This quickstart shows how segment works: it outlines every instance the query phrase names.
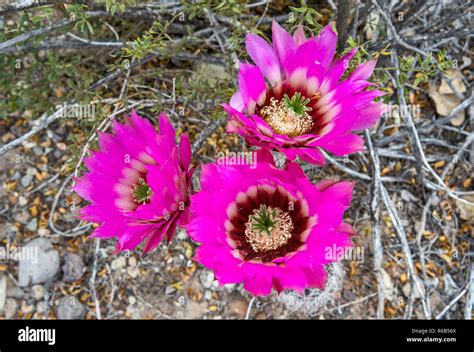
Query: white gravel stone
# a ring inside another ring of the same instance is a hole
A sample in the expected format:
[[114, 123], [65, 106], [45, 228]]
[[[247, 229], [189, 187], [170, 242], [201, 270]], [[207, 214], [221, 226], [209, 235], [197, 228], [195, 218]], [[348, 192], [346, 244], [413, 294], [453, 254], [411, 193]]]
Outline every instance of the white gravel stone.
[[59, 270], [60, 261], [58, 252], [54, 249], [50, 240], [46, 238], [36, 238], [25, 245], [22, 249], [22, 254], [19, 261], [19, 270], [18, 285], [21, 287], [48, 282], [53, 280]]

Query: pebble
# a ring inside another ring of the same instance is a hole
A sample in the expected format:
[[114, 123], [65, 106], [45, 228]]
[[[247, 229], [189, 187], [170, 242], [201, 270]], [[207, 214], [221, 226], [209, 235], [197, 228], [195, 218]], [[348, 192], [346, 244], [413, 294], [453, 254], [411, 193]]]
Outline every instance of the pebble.
[[38, 231], [38, 235], [42, 237], [50, 236], [51, 232], [49, 229], [41, 228]]
[[176, 290], [177, 289], [171, 286], [167, 286], [165, 290], [165, 294], [168, 295], [169, 295], [173, 294]]
[[19, 287], [10, 279], [8, 279], [7, 286], [6, 296], [9, 298], [13, 298], [18, 299], [23, 298], [24, 294], [24, 291]]
[[184, 314], [184, 318], [187, 319], [200, 319], [207, 313], [208, 309], [207, 304], [203, 303], [199, 303], [192, 301], [191, 300], [185, 309]]
[[20, 179], [21, 177], [21, 173], [18, 171], [16, 171], [10, 178], [10, 179], [15, 181], [16, 180]]
[[206, 290], [204, 296], [204, 298], [208, 301], [210, 301], [212, 298], [212, 292], [210, 290]]
[[0, 275], [0, 312], [3, 312], [5, 307], [7, 294], [7, 280], [5, 275], [1, 274]]
[[224, 287], [226, 291], [230, 293], [234, 291], [235, 290], [237, 285], [235, 284], [225, 284]]
[[185, 230], [183, 229], [178, 229], [177, 234], [176, 236], [178, 240], [185, 240], [189, 237], [188, 236]]
[[60, 319], [69, 320], [80, 319], [84, 319], [85, 311], [84, 306], [80, 303], [78, 299], [73, 296], [65, 296], [60, 302], [57, 312], [57, 317]]
[[245, 317], [247, 311], [248, 305], [245, 301], [239, 299], [231, 302], [230, 301], [229, 307], [230, 311], [235, 314], [242, 318]]
[[37, 172], [37, 170], [33, 167], [29, 167], [26, 172], [27, 175], [34, 176]]
[[126, 258], [122, 256], [119, 256], [119, 257], [113, 260], [111, 264], [111, 269], [114, 270], [123, 269], [126, 265]]
[[137, 259], [133, 256], [128, 259], [128, 263], [130, 267], [136, 267], [137, 265]]
[[138, 267], [134, 266], [136, 267], [128, 267], [127, 270], [128, 275], [133, 278], [137, 278], [139, 275], [139, 271]]
[[53, 247], [50, 240], [46, 238], [36, 238], [23, 246], [22, 254], [20, 257], [19, 264], [18, 285], [21, 287], [48, 282], [53, 280], [59, 270], [60, 261], [58, 252]]
[[43, 153], [43, 149], [40, 147], [37, 146], [33, 148], [33, 152], [34, 152], [36, 156], [41, 156]]
[[[419, 299], [424, 295], [425, 291], [424, 285], [420, 283], [421, 293], [420, 295], [420, 292], [417, 286], [414, 287], [414, 290], [413, 295], [414, 299]], [[402, 287], [402, 291], [405, 296], [405, 297], [409, 298], [410, 296], [411, 286], [409, 282], [408, 282]]]
[[218, 283], [215, 279], [214, 281], [214, 273], [210, 271], [204, 270], [200, 275], [200, 280], [204, 288], [216, 288], [218, 287]]
[[42, 302], [38, 302], [36, 306], [36, 313], [40, 314], [45, 312], [46, 308], [46, 305], [44, 301], [40, 301]]
[[23, 300], [21, 304], [21, 310], [24, 315], [26, 315], [32, 312], [33, 312], [34, 306], [29, 304], [28, 303], [27, 301]]
[[129, 301], [129, 305], [134, 305], [137, 301], [137, 299], [133, 296], [129, 296], [128, 299]]
[[36, 231], [38, 226], [38, 222], [37, 218], [32, 218], [34, 219], [30, 220], [26, 227], [28, 231], [34, 232]]
[[10, 319], [14, 317], [17, 312], [18, 308], [18, 304], [15, 299], [9, 298], [6, 300], [6, 304], [4, 310], [5, 315], [5, 319]]
[[63, 282], [69, 283], [74, 282], [82, 278], [85, 270], [84, 262], [81, 256], [73, 253], [66, 253], [64, 257], [64, 265], [62, 266], [63, 274]]
[[29, 213], [27, 211], [23, 211], [14, 215], [14, 220], [22, 224], [26, 224], [28, 220], [30, 217]]
[[33, 176], [31, 175], [26, 175], [21, 178], [20, 182], [23, 187], [26, 188], [30, 185], [33, 178]]
[[32, 297], [37, 301], [43, 299], [45, 292], [44, 287], [41, 285], [34, 285], [32, 288]]
[[22, 196], [21, 197], [20, 195], [19, 200], [18, 202], [20, 206], [25, 206], [28, 202], [26, 198]]

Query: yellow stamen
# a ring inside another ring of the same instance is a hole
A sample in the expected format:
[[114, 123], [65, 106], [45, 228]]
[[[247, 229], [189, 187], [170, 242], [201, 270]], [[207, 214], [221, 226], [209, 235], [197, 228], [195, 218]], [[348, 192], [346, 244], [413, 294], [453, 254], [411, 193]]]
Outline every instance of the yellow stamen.
[[287, 104], [283, 100], [279, 101], [272, 97], [270, 100], [270, 104], [262, 108], [260, 113], [262, 117], [274, 131], [276, 133], [285, 135], [291, 137], [302, 135], [309, 132], [313, 126], [313, 121], [311, 116], [305, 111], [300, 115], [295, 114], [293, 110], [289, 108]]

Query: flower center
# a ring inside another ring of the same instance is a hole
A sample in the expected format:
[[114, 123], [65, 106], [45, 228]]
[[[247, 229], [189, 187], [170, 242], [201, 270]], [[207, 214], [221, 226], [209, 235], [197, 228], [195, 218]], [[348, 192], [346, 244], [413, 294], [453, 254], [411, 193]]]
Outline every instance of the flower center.
[[263, 252], [275, 250], [287, 244], [288, 240], [292, 237], [294, 226], [290, 215], [279, 208], [276, 208], [262, 204], [259, 209], [255, 209], [245, 225], [245, 236], [247, 241], [255, 252]]
[[309, 132], [313, 126], [313, 120], [309, 113], [312, 109], [306, 105], [310, 102], [310, 99], [303, 96], [298, 92], [296, 92], [291, 99], [286, 93], [283, 98], [283, 99], [279, 101], [272, 97], [270, 100], [270, 104], [261, 109], [261, 115], [263, 118], [276, 133], [286, 135], [290, 137], [298, 136]]
[[151, 198], [152, 192], [151, 188], [149, 186], [145, 181], [143, 178], [139, 178], [137, 182], [133, 186], [133, 188], [131, 192], [132, 194], [133, 199], [135, 203], [142, 204], [149, 203]]

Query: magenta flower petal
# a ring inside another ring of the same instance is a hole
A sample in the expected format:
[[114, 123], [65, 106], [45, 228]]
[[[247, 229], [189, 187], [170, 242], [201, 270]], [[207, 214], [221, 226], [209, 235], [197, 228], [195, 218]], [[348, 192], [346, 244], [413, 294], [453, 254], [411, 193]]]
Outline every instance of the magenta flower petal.
[[367, 80], [373, 72], [376, 62], [372, 60], [357, 66], [351, 74], [345, 77], [346, 70], [357, 51], [356, 47], [341, 58], [335, 60], [337, 37], [331, 25], [325, 26], [317, 37], [306, 38], [303, 28], [299, 25], [293, 36], [284, 30], [278, 23], [274, 22], [272, 27], [273, 49], [264, 39], [253, 34], [247, 35], [247, 49], [256, 66], [242, 63], [239, 73], [239, 90], [232, 98], [229, 105], [223, 105], [228, 115], [227, 132], [240, 134], [249, 144], [283, 153], [291, 160], [297, 158], [318, 165], [324, 165], [324, 158], [319, 149], [325, 149], [338, 155], [344, 155], [360, 151], [363, 145], [363, 140], [352, 133], [375, 126], [383, 112], [383, 105], [373, 101], [385, 93], [373, 88], [373, 84]]
[[99, 223], [100, 225], [91, 236], [99, 238], [118, 238], [116, 251], [131, 250], [146, 240], [144, 253], [154, 249], [165, 235], [169, 241], [174, 234], [177, 225], [183, 226], [188, 219], [189, 190], [191, 181], [192, 170], [190, 166], [191, 158], [191, 148], [188, 137], [182, 134], [179, 146], [176, 145], [174, 128], [164, 113], [159, 116], [160, 131], [158, 133], [151, 123], [132, 112], [131, 116], [126, 118], [126, 124], [113, 123], [113, 133], [99, 133], [99, 150], [91, 152], [91, 156], [84, 161], [89, 171], [76, 180], [75, 191], [91, 204], [81, 209], [81, 218], [87, 221]]
[[372, 74], [375, 68], [376, 64], [376, 60], [371, 60], [358, 66], [352, 73], [349, 77], [348, 79], [352, 81], [357, 80], [367, 80]]
[[323, 67], [328, 68], [332, 62], [336, 51], [337, 39], [337, 35], [334, 31], [331, 24], [327, 24], [322, 30], [319, 35], [315, 40], [316, 46], [315, 60], [319, 62]]
[[298, 25], [296, 30], [293, 36], [294, 41], [297, 47], [298, 46], [299, 46], [307, 41], [307, 40], [303, 27], [300, 25]]
[[279, 61], [277, 56], [272, 47], [262, 38], [254, 34], [248, 34], [246, 38], [246, 47], [249, 54], [252, 59], [260, 69], [271, 85], [275, 86], [281, 84], [281, 73]]
[[240, 92], [236, 92], [231, 98], [229, 104], [230, 106], [239, 111], [242, 111], [244, 108], [244, 104], [242, 98], [242, 94], [241, 96]]
[[291, 35], [285, 30], [275, 21], [273, 21], [272, 26], [272, 33], [273, 47], [278, 56], [281, 65], [284, 71], [287, 71], [291, 59], [293, 58], [296, 47], [295, 43]]
[[261, 105], [265, 101], [266, 95], [266, 84], [264, 78], [261, 73], [258, 67], [249, 64], [241, 63], [239, 67], [239, 72], [238, 77], [240, 94], [244, 105], [248, 111], [253, 111], [256, 105], [257, 104]]
[[284, 170], [275, 167], [271, 154], [263, 149], [258, 152], [256, 168], [244, 165], [236, 166], [226, 166], [214, 164], [203, 165], [201, 175], [201, 191], [192, 196], [191, 207], [192, 220], [185, 226], [192, 239], [199, 243], [195, 258], [199, 263], [214, 271], [218, 284], [243, 283], [245, 289], [255, 295], [268, 295], [273, 289], [279, 292], [286, 289], [301, 290], [311, 287], [324, 288], [326, 279], [325, 266], [337, 259], [326, 255], [328, 248], [346, 248], [352, 246], [350, 238], [354, 232], [351, 226], [343, 222], [343, 215], [350, 203], [354, 183], [326, 180], [316, 185], [311, 184], [300, 167], [296, 163], [288, 162]]
[[326, 74], [325, 78], [320, 88], [320, 91], [325, 94], [332, 90], [337, 84], [344, 73], [349, 66], [351, 60], [357, 51], [357, 47], [350, 51], [350, 52], [340, 59], [335, 62], [330, 68]]
[[362, 151], [364, 144], [364, 140], [361, 136], [350, 134], [338, 136], [332, 139], [324, 144], [324, 148], [338, 156], [344, 156], [351, 153], [355, 151]]

